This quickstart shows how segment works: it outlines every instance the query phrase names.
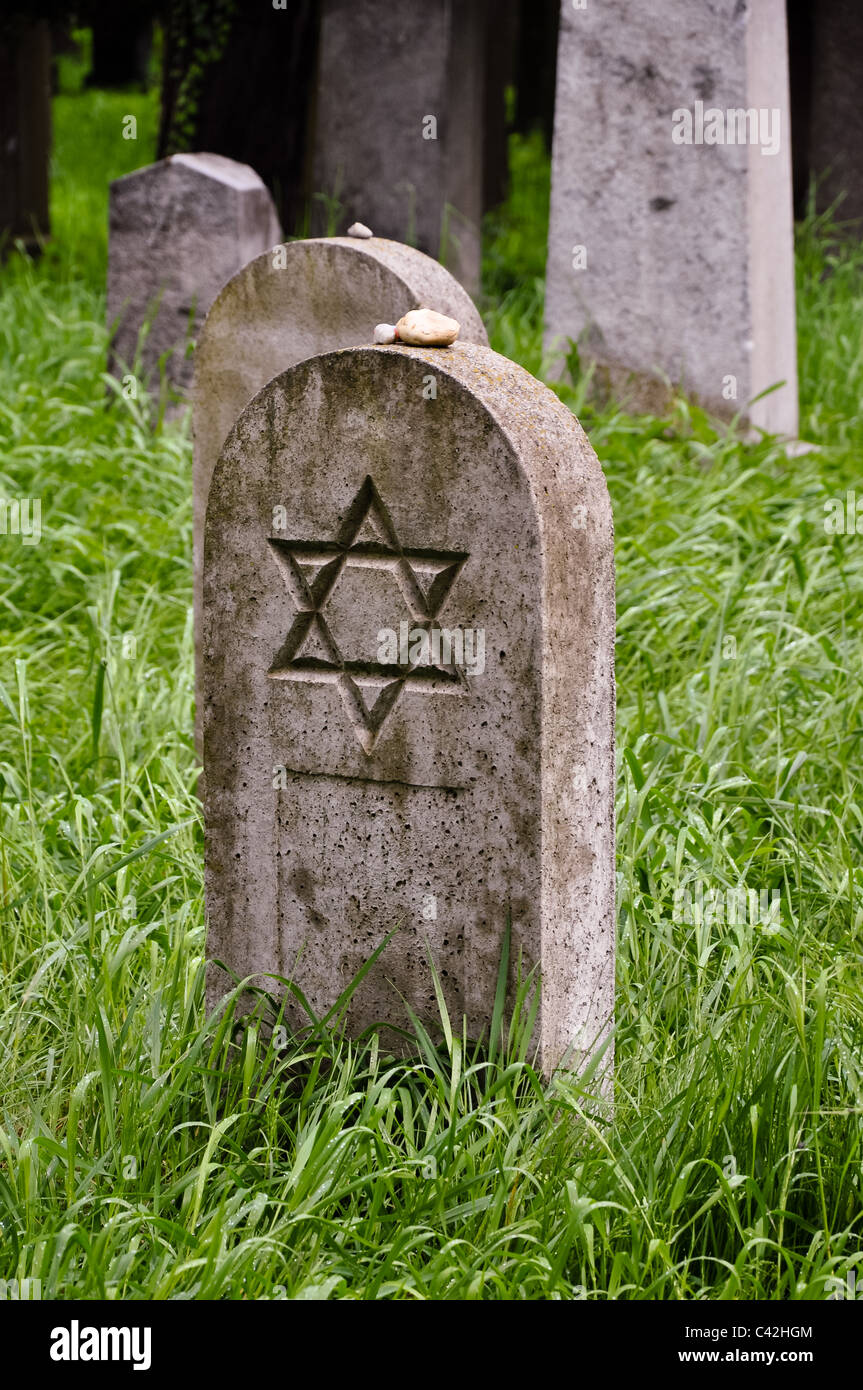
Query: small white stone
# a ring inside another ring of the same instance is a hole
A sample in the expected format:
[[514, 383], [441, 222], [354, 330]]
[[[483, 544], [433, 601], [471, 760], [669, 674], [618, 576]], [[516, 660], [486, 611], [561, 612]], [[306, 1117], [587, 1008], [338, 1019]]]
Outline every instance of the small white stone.
[[377, 344], [393, 344], [396, 340], [396, 329], [394, 325], [383, 323], [379, 323], [374, 330], [374, 342]]
[[348, 228], [348, 236], [365, 239], [373, 237], [373, 233], [368, 227], [360, 222], [356, 222]]
[[408, 312], [396, 324], [395, 331], [397, 339], [405, 344], [427, 346], [447, 346], [454, 342], [460, 330], [460, 326], [457, 321], [430, 309], [424, 308]]

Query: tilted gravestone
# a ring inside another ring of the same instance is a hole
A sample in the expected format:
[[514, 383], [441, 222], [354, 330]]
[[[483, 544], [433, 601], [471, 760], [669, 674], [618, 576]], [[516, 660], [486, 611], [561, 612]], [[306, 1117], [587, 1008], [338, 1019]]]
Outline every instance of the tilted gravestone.
[[[647, 6], [608, 0], [577, 9], [566, 3], [561, 9], [546, 301], [546, 345], [561, 369], [569, 338], [577, 343], [582, 364], [596, 363], [595, 386], [641, 408], [660, 411], [668, 400], [664, 378], [683, 387], [719, 416], [747, 415], [753, 425], [793, 437], [798, 429], [790, 137], [784, 0], [761, 0], [748, 6], [732, 0], [664, 0]], [[749, 407], [754, 398], [782, 381], [780, 388]]]
[[[354, 1033], [376, 1022], [409, 1028], [404, 999], [430, 1027], [438, 1017], [428, 946], [453, 1020], [488, 1036], [505, 927], [512, 922], [511, 990], [518, 960], [543, 972], [538, 1037], [544, 1069], [578, 1064], [610, 1027], [614, 974], [613, 689], [614, 593], [612, 518], [601, 467], [579, 424], [550, 391], [510, 361], [481, 346], [458, 343], [450, 349], [363, 346], [305, 360], [269, 382], [240, 416], [221, 453], [210, 488], [205, 535], [203, 696], [208, 955], [239, 976], [271, 972], [292, 978], [321, 1017], [392, 928], [399, 929], [350, 1002], [349, 1026]], [[214, 964], [207, 985], [211, 1005], [232, 981]], [[296, 1026], [307, 1021], [292, 1000], [285, 1013]]]
[[329, 228], [327, 202], [317, 199], [316, 230], [343, 230], [358, 218], [380, 235], [411, 243], [441, 259], [471, 293], [479, 286], [483, 172], [484, 55], [486, 36], [486, 0], [454, 5], [450, 0], [362, 0], [322, 0], [312, 183], [316, 194], [331, 199], [338, 212], [338, 226]]
[[411, 247], [375, 236], [313, 239], [288, 243], [257, 256], [233, 277], [217, 296], [204, 323], [196, 350], [194, 382], [194, 548], [196, 634], [196, 666], [200, 668], [200, 615], [202, 591], [203, 535], [210, 480], [222, 445], [242, 409], [275, 374], [310, 356], [371, 341], [376, 322], [396, 322], [404, 313], [424, 304], [460, 321], [462, 340], [487, 345], [486, 329], [469, 295], [441, 264]]
[[244, 263], [281, 239], [281, 230], [269, 192], [253, 169], [217, 154], [176, 154], [112, 182], [110, 192], [107, 324], [113, 329], [110, 370], [118, 376], [134, 370], [140, 329], [149, 322], [146, 337], [142, 340], [140, 375], [155, 385], [159, 360], [167, 352], [166, 375], [175, 388], [184, 389], [191, 383], [192, 365], [187, 349], [217, 292]]

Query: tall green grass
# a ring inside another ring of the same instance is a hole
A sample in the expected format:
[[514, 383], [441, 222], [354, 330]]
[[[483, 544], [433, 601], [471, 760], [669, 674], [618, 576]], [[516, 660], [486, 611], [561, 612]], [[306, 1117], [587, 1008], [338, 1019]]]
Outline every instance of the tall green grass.
[[[186, 426], [151, 429], [142, 404], [105, 392], [104, 181], [151, 154], [122, 144], [120, 117], [150, 99], [92, 93], [58, 100], [54, 247], [37, 266], [14, 259], [0, 283], [0, 498], [42, 498], [42, 543], [0, 536], [0, 1277], [40, 1278], [44, 1298], [825, 1299], [861, 1264], [861, 862], [859, 629], [863, 620], [863, 537], [824, 534], [824, 501], [859, 483], [863, 255], [811, 220], [798, 251], [803, 430], [822, 450], [791, 460], [770, 440], [747, 446], [679, 400], [664, 420], [593, 412], [579, 384], [563, 393], [580, 410], [605, 467], [616, 515], [618, 582], [618, 1024], [615, 1122], [602, 1123], [585, 1082], [540, 1080], [525, 1049], [526, 1027], [504, 1025], [483, 1052], [469, 1047], [458, 1019], [446, 1020], [439, 1048], [416, 1026], [416, 1057], [395, 1062], [371, 1042], [353, 1045], [328, 1026], [299, 1039], [247, 1025], [236, 1048], [230, 1007], [205, 1018], [201, 831], [192, 743], [191, 468]], [[516, 145], [514, 195], [491, 229], [485, 304], [494, 343], [535, 370], [540, 366], [545, 164], [531, 145]], [[779, 923], [674, 920], [675, 890], [740, 884], [780, 893]]]

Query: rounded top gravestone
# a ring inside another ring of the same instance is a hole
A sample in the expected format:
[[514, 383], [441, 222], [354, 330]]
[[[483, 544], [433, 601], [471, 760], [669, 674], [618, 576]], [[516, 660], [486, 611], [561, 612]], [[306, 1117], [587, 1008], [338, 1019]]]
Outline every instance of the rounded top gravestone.
[[221, 447], [240, 412], [260, 389], [279, 372], [314, 354], [371, 342], [375, 325], [383, 318], [395, 323], [402, 315], [424, 303], [459, 321], [461, 341], [488, 344], [484, 325], [469, 295], [441, 264], [412, 247], [382, 238], [333, 237], [290, 242], [255, 257], [226, 284], [210, 309], [196, 348], [194, 398], [194, 501], [195, 611], [200, 612], [203, 525], [211, 476]]
[[[550, 391], [512, 362], [479, 345], [457, 343], [448, 349], [368, 346], [307, 359], [268, 383], [243, 412], [224, 445], [210, 488], [205, 531], [202, 681], [209, 954], [241, 977], [260, 972], [292, 977], [321, 1017], [392, 928], [398, 931], [351, 999], [349, 1027], [409, 1026], [403, 1000], [432, 1028], [438, 1017], [429, 950], [454, 1024], [465, 1015], [471, 1035], [488, 1034], [507, 920], [512, 918], [509, 1003], [517, 969], [541, 968], [542, 998], [537, 1037], [545, 1070], [581, 1060], [608, 1032], [613, 1004], [613, 705], [614, 579], [611, 511], [601, 467], [579, 424]], [[213, 966], [208, 993], [214, 1003], [230, 980]], [[285, 1013], [296, 1025], [304, 1021], [292, 1002]]]

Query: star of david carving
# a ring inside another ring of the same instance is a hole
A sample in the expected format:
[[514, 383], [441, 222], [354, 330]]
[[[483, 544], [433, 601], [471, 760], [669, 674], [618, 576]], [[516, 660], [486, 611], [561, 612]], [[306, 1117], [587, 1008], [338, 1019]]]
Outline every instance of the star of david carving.
[[[267, 674], [274, 679], [336, 685], [358, 741], [367, 755], [373, 751], [386, 722], [406, 690], [424, 693], [462, 693], [466, 688], [464, 673], [454, 666], [422, 664], [397, 665], [346, 660], [336, 642], [323, 612], [345, 567], [385, 570], [393, 573], [416, 630], [430, 632], [467, 557], [467, 553], [403, 548], [391, 517], [371, 477], [367, 476], [353, 499], [333, 541], [309, 542], [270, 538], [267, 542], [298, 612]], [[380, 692], [367, 701], [364, 691]]]

